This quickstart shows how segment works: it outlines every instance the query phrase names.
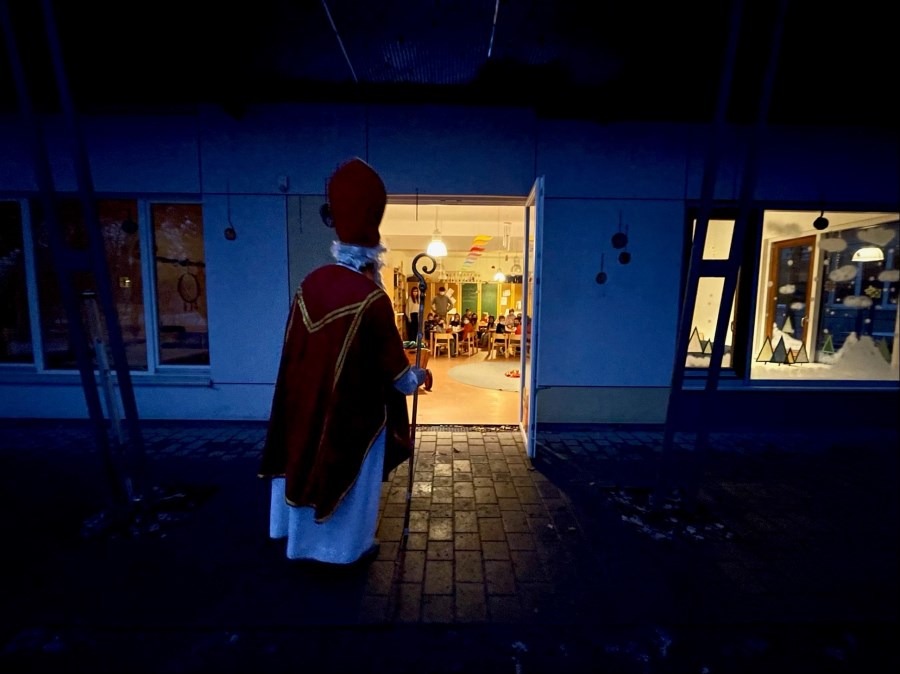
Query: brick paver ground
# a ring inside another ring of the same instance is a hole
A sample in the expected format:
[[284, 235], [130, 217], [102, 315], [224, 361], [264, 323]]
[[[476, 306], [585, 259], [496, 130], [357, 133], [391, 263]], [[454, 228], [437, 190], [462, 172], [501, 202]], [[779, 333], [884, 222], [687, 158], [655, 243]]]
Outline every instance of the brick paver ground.
[[518, 430], [507, 427], [423, 427], [418, 430], [407, 544], [401, 549], [408, 477], [406, 464], [382, 488], [378, 558], [358, 568], [335, 570], [285, 560], [283, 543], [267, 540], [268, 489], [255, 473], [265, 426], [258, 423], [143, 422], [149, 507], [126, 527], [108, 526], [110, 482], [84, 422], [36, 422], [0, 421], [0, 521], [6, 534], [0, 665], [4, 671], [217, 672], [317, 671], [326, 672], [639, 672], [880, 671], [897, 665], [897, 432], [843, 434], [717, 434], [701, 452], [690, 435], [678, 435], [668, 457], [674, 467], [656, 501], [648, 500], [658, 483], [662, 435], [659, 431], [609, 428], [541, 433], [536, 460], [527, 458]]

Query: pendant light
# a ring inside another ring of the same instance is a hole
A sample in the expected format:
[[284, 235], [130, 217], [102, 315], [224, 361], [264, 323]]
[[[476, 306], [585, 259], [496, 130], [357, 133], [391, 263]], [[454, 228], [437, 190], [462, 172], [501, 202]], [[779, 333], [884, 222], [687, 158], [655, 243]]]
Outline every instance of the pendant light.
[[884, 256], [883, 251], [878, 246], [866, 246], [857, 250], [853, 255], [851, 259], [852, 262], [869, 262], [884, 261]]
[[500, 260], [498, 254], [498, 264], [497, 269], [493, 277], [493, 281], [498, 282], [504, 282], [506, 279], [506, 275], [502, 272], [502, 268], [500, 266]]
[[435, 258], [442, 257], [446, 257], [448, 254], [446, 244], [442, 241], [440, 228], [438, 222], [438, 208], [436, 205], [435, 210], [435, 228], [432, 237], [432, 241], [427, 245], [426, 253], [430, 256]]

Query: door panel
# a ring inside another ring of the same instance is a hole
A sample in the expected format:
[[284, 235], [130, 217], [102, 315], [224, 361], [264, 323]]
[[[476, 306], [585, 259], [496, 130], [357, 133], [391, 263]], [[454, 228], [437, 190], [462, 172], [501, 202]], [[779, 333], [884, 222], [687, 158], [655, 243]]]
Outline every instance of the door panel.
[[523, 321], [522, 325], [523, 345], [521, 349], [520, 377], [520, 424], [528, 456], [535, 457], [537, 410], [538, 339], [540, 316], [540, 286], [543, 206], [544, 186], [544, 177], [540, 176], [535, 181], [526, 203], [525, 246], [524, 256], [525, 264], [523, 274]]
[[814, 266], [815, 236], [807, 236], [771, 244], [770, 253], [770, 268], [769, 291], [767, 305], [766, 331], [767, 337], [772, 338], [775, 328], [788, 336], [806, 343]]

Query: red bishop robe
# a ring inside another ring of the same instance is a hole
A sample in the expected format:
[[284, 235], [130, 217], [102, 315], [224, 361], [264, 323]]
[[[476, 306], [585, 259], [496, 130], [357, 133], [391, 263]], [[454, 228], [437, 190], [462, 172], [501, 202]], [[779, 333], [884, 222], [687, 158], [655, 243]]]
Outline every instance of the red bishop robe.
[[407, 398], [392, 385], [410, 368], [394, 318], [393, 306], [387, 294], [368, 277], [342, 266], [333, 264], [317, 268], [304, 279], [291, 305], [259, 476], [264, 477], [285, 476], [287, 500], [293, 506], [313, 506], [318, 523], [327, 520], [353, 485], [368, 452], [381, 430], [387, 427], [383, 478], [411, 456]]

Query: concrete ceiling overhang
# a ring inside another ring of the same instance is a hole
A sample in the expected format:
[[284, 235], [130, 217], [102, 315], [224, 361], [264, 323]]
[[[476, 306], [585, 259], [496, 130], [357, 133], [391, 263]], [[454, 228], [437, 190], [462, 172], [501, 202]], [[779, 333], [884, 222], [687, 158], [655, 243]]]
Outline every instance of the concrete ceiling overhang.
[[[250, 104], [284, 101], [335, 101], [475, 104], [534, 107], [540, 115], [605, 121], [627, 119], [711, 121], [732, 17], [732, 2], [713, 0], [686, 3], [621, 0], [565, 3], [558, 0], [377, 0], [256, 0], [252, 3], [213, 4], [175, 0], [134, 3], [106, 0], [48, 0], [59, 32], [63, 59], [76, 103], [84, 109], [217, 103], [239, 118]], [[895, 110], [883, 100], [895, 85], [895, 24], [890, 3], [812, 3], [788, 0], [769, 122], [897, 125]], [[739, 37], [729, 114], [734, 121], [754, 121], [779, 0], [743, 0], [738, 13]], [[55, 90], [41, 9], [44, 3], [33, 0], [5, 0], [32, 84], [32, 94], [42, 107], [54, 107]], [[0, 105], [9, 110], [16, 100], [6, 51], [0, 49]]]

